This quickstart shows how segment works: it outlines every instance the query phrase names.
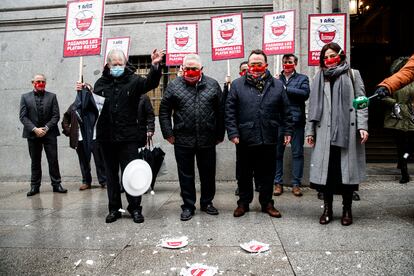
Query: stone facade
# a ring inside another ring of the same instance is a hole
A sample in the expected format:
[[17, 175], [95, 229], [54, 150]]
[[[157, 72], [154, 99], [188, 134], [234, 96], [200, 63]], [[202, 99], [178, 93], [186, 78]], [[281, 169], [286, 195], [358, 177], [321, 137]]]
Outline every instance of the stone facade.
[[[63, 58], [63, 45], [66, 9], [66, 0], [23, 0], [19, 1], [9, 0], [2, 0], [0, 4], [0, 63], [3, 69], [0, 78], [1, 83], [0, 94], [2, 105], [3, 124], [1, 128], [3, 134], [0, 140], [0, 180], [28, 180], [30, 172], [30, 159], [28, 155], [27, 142], [21, 137], [22, 126], [18, 118], [20, 95], [31, 90], [31, 78], [34, 73], [44, 73], [48, 79], [47, 90], [57, 94], [61, 116], [74, 99], [74, 85], [78, 77], [79, 58]], [[252, 49], [261, 48], [262, 40], [262, 14], [276, 10], [296, 9], [296, 52], [300, 61], [299, 71], [312, 77], [316, 69], [307, 66], [307, 19], [309, 13], [347, 12], [349, 1], [292, 0], [294, 1], [247, 0], [227, 1], [223, 0], [179, 1], [106, 0], [103, 37], [131, 36], [130, 55], [147, 55], [155, 48], [165, 48], [165, 24], [175, 22], [199, 22], [199, 52], [203, 61], [206, 74], [223, 82], [227, 69], [226, 61], [211, 61], [210, 17], [216, 15], [243, 12], [244, 21], [245, 58]], [[227, 141], [218, 146], [217, 178], [221, 180], [234, 179], [235, 165], [234, 146]], [[75, 151], [69, 148], [68, 139], [61, 135], [58, 139], [61, 172], [64, 177], [80, 176], [79, 167]], [[103, 56], [89, 56], [84, 58], [84, 80], [93, 84], [101, 74], [103, 65]], [[177, 179], [176, 168], [172, 147], [165, 143], [158, 128], [155, 139], [167, 153], [166, 157], [169, 174], [160, 179]], [[230, 60], [232, 78], [238, 77], [238, 66], [242, 59]], [[277, 69], [274, 56], [269, 61], [269, 68]], [[47, 177], [47, 165], [44, 158], [44, 177]], [[305, 167], [305, 179], [308, 173]]]

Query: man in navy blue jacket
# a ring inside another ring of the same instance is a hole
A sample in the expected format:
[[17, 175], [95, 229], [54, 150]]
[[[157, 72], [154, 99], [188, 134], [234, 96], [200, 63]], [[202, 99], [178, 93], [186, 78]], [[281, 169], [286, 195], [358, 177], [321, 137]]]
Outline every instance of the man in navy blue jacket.
[[238, 205], [233, 214], [237, 218], [249, 211], [249, 205], [253, 199], [253, 185], [251, 179], [252, 174], [259, 188], [259, 201], [263, 211], [273, 217], [281, 217], [280, 213], [275, 207], [272, 199], [273, 185], [276, 163], [276, 148], [278, 137], [278, 130], [280, 126], [284, 126], [285, 144], [290, 143], [292, 132], [292, 123], [288, 97], [281, 81], [274, 78], [267, 69], [267, 55], [261, 50], [253, 50], [250, 55], [248, 61], [248, 73], [244, 76], [233, 81], [226, 103], [225, 114], [225, 123], [229, 139], [238, 146], [240, 175], [239, 176], [239, 196]]
[[[299, 59], [293, 54], [285, 54], [282, 59], [283, 66], [283, 70], [278, 79], [282, 81], [289, 99], [292, 118], [294, 125], [294, 130], [291, 143], [292, 159], [292, 193], [296, 196], [303, 196], [300, 187], [303, 175], [304, 157], [304, 152], [303, 148], [304, 142], [304, 129], [306, 121], [305, 108], [305, 102], [308, 98], [310, 93], [309, 80], [307, 76], [296, 72], [296, 67]], [[274, 180], [275, 186], [274, 195], [279, 197], [283, 192], [283, 158], [285, 149], [284, 140], [284, 133], [283, 128], [279, 128], [279, 138], [277, 148], [276, 174]]]

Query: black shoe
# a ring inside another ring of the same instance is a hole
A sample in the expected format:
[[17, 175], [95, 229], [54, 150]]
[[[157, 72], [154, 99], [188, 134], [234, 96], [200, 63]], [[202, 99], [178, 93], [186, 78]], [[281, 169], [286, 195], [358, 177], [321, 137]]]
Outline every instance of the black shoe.
[[180, 217], [181, 221], [187, 221], [191, 219], [194, 214], [194, 211], [193, 211], [189, 209], [184, 209], [181, 214]]
[[142, 211], [136, 210], [132, 212], [131, 217], [132, 217], [134, 222], [137, 223], [143, 223], [144, 221], [144, 217], [141, 212]]
[[239, 188], [236, 188], [235, 193], [236, 196], [239, 196]]
[[107, 185], [106, 182], [102, 182], [104, 183], [100, 183], [101, 188], [104, 188], [102, 189], [106, 188]]
[[352, 199], [354, 201], [360, 201], [360, 196], [355, 192], [353, 192]]
[[27, 196], [30, 197], [28, 196], [32, 196], [39, 193], [40, 191], [39, 192], [39, 187], [37, 186], [31, 186], [31, 188], [29, 192], [27, 192]]
[[53, 192], [60, 193], [67, 193], [67, 189], [65, 189], [60, 185], [62, 184], [55, 184], [57, 185], [53, 185]]
[[109, 211], [111, 212], [107, 215], [106, 219], [106, 223], [110, 223], [114, 222], [118, 219], [122, 217], [122, 214], [118, 211]]
[[319, 200], [324, 200], [324, 196], [323, 192], [318, 192], [317, 197]]
[[217, 209], [211, 204], [208, 205], [203, 207], [201, 207], [201, 211], [203, 211], [210, 215], [218, 215], [219, 213]]

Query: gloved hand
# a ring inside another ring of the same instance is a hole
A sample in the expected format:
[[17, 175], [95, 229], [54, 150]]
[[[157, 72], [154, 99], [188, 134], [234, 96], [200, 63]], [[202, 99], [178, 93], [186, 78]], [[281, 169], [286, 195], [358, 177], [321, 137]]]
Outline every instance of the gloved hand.
[[375, 92], [375, 93], [379, 99], [381, 99], [387, 96], [390, 96], [390, 93], [387, 88], [383, 86], [379, 86]]
[[394, 117], [399, 120], [403, 119], [402, 118], [400, 114], [401, 111], [400, 104], [396, 103], [397, 104], [394, 104], [392, 111], [392, 113], [393, 117]]

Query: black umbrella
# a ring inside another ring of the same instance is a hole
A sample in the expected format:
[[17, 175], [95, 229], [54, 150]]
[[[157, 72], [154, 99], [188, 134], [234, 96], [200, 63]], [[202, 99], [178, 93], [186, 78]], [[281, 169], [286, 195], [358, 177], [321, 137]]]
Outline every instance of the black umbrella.
[[83, 86], [82, 90], [77, 91], [76, 99], [74, 105], [75, 112], [78, 118], [79, 125], [81, 132], [83, 140], [83, 144], [85, 155], [86, 161], [91, 159], [92, 146], [94, 127], [99, 115], [99, 113], [91, 91], [87, 86]]
[[160, 169], [165, 156], [165, 152], [159, 147], [155, 147], [153, 146], [153, 142], [151, 137], [148, 137], [147, 142], [147, 144], [144, 149], [142, 149], [139, 153], [139, 158], [144, 160], [150, 165], [152, 172], [153, 178], [152, 176], [151, 190], [153, 190], [155, 184], [156, 178]]

